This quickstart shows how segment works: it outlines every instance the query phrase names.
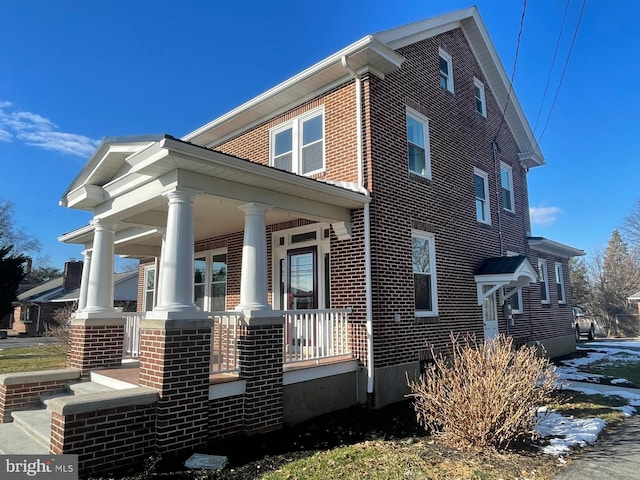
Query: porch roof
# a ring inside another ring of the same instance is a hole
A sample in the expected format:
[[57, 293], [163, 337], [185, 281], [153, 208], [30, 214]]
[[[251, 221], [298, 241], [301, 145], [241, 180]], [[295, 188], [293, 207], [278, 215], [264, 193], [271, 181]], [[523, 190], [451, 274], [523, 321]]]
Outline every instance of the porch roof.
[[[240, 231], [244, 228], [244, 217], [237, 207], [250, 201], [274, 206], [266, 215], [266, 224], [274, 224], [297, 218], [302, 218], [334, 224], [345, 224], [351, 222], [351, 210], [362, 208], [370, 199], [351, 184], [335, 184], [296, 175], [289, 172], [246, 160], [183, 141], [167, 135], [140, 137], [106, 139], [63, 195], [60, 205], [93, 211], [96, 219], [116, 221], [116, 253], [123, 255], [144, 256], [157, 256], [161, 243], [161, 235], [167, 221], [167, 201], [162, 194], [174, 188], [188, 189], [198, 193], [194, 203], [195, 241]], [[62, 242], [90, 245], [93, 235], [93, 227], [88, 225], [59, 237]]]
[[[478, 304], [481, 304], [484, 299], [500, 288], [505, 287], [517, 290], [521, 288], [537, 281], [537, 273], [535, 269], [528, 259], [524, 256], [494, 257], [485, 259], [477, 269], [474, 277], [477, 285], [478, 295]], [[483, 287], [491, 287], [485, 291]]]

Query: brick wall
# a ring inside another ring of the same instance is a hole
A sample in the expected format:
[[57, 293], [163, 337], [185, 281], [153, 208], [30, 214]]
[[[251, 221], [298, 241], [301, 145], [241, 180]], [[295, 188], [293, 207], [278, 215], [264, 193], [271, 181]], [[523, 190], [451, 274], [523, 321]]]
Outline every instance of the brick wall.
[[67, 367], [80, 369], [83, 375], [87, 375], [92, 369], [101, 368], [117, 367], [121, 365], [124, 345], [124, 320], [118, 325], [71, 325], [67, 363]]
[[209, 401], [209, 440], [218, 440], [245, 433], [244, 422], [244, 395], [235, 395], [233, 396]]
[[41, 380], [27, 383], [7, 384], [0, 382], [0, 423], [5, 423], [12, 422], [11, 412], [16, 411], [25, 410], [40, 405], [40, 397], [44, 395], [52, 395], [66, 391], [69, 380], [68, 378], [54, 380]]

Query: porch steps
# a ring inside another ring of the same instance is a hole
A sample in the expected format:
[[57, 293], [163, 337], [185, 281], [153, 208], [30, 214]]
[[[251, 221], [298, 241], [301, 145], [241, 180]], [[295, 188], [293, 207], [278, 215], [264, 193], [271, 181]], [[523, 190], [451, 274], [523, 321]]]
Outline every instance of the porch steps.
[[48, 454], [51, 434], [51, 414], [46, 408], [49, 401], [54, 398], [76, 395], [76, 396], [94, 394], [114, 390], [114, 388], [96, 382], [88, 381], [68, 385], [68, 392], [53, 395], [41, 396], [41, 408], [35, 407], [29, 410], [15, 411], [11, 413], [14, 422], [0, 424], [0, 454]]

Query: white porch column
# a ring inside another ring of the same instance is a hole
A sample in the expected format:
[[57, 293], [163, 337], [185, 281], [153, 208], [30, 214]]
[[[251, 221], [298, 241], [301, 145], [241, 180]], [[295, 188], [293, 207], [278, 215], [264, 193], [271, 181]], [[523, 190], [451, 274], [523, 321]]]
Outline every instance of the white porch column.
[[91, 265], [91, 259], [92, 251], [87, 249], [83, 251], [83, 267], [81, 279], [81, 283], [79, 296], [77, 310], [79, 312], [85, 309], [87, 304], [87, 296], [89, 280], [89, 276]]
[[188, 190], [173, 190], [164, 194], [168, 200], [168, 214], [166, 232], [160, 259], [159, 294], [157, 305], [154, 311], [176, 312], [189, 311], [197, 311], [198, 307], [193, 303], [194, 257], [194, 235], [193, 204], [196, 192]]
[[267, 251], [265, 214], [273, 206], [252, 202], [238, 207], [245, 213], [244, 243], [243, 244], [240, 297], [240, 303], [236, 308], [240, 310], [271, 310], [268, 300]]
[[83, 312], [92, 313], [111, 313], [116, 312], [114, 305], [114, 255], [115, 223], [98, 219], [91, 222], [94, 227], [94, 237], [93, 242], [92, 265], [89, 269], [86, 302]]

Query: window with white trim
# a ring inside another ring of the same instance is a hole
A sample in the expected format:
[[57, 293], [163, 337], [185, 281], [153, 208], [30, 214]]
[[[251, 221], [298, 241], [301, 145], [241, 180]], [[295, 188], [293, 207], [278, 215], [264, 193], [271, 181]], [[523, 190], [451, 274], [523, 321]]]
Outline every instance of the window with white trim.
[[478, 113], [485, 117], [487, 116], [486, 106], [485, 93], [484, 83], [478, 79], [474, 77], [474, 88], [476, 111]]
[[428, 118], [407, 106], [406, 111], [406, 123], [407, 139], [409, 168], [410, 172], [431, 179], [430, 151], [429, 130], [429, 122]]
[[501, 183], [502, 201], [503, 209], [511, 212], [515, 211], [514, 197], [513, 186], [513, 180], [512, 167], [502, 162], [500, 166], [501, 179]]
[[147, 312], [153, 310], [155, 303], [156, 270], [156, 266], [150, 266], [144, 268], [144, 276], [143, 311]]
[[474, 184], [475, 194], [476, 216], [477, 221], [482, 223], [489, 224], [491, 223], [490, 208], [489, 194], [488, 177], [487, 173], [474, 167]]
[[196, 252], [194, 263], [194, 302], [202, 311], [226, 311], [227, 262], [227, 252], [225, 248], [204, 252]]
[[566, 304], [565, 290], [564, 277], [562, 264], [557, 262], [555, 264], [555, 276], [557, 292], [558, 304]]
[[549, 290], [548, 279], [547, 264], [546, 260], [542, 259], [538, 259], [538, 282], [540, 286], [541, 303], [546, 304], [550, 303], [549, 298]]
[[[522, 289], [518, 289], [517, 293], [514, 294], [509, 297], [510, 302], [513, 315], [514, 314], [522, 314], [523, 312], [522, 306], [523, 304]], [[514, 256], [519, 256], [520, 254], [516, 252], [511, 251], [507, 251], [507, 256], [511, 257]]]
[[272, 129], [270, 133], [270, 165], [276, 168], [292, 172], [301, 175], [309, 175], [325, 171], [324, 152], [324, 109], [320, 108], [307, 113]]
[[433, 235], [425, 232], [413, 230], [412, 235], [412, 264], [414, 283], [415, 311], [416, 317], [421, 317], [436, 316], [438, 312], [437, 305], [437, 287], [435, 265], [435, 244]]
[[449, 91], [452, 93], [454, 92], [453, 73], [452, 61], [452, 57], [442, 49], [440, 47], [439, 52], [440, 83], [441, 88]]

